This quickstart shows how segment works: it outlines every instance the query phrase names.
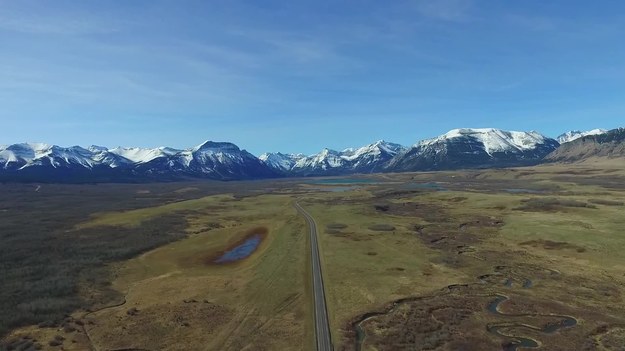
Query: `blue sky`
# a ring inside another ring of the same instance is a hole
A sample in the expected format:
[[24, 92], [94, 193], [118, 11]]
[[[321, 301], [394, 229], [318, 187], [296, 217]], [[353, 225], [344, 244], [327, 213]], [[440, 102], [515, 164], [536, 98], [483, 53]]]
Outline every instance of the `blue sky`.
[[494, 127], [513, 130], [537, 130], [552, 137], [571, 129], [613, 128], [625, 124], [625, 1], [536, 1], [420, 0], [406, 1], [348, 0], [282, 1], [231, 0], [213, 1], [116, 0], [112, 1], [0, 1], [0, 145], [26, 141], [39, 141], [63, 145], [156, 146], [190, 147], [208, 139], [233, 142], [255, 154], [270, 151], [314, 153], [325, 147], [341, 149], [383, 139], [408, 145], [459, 127]]

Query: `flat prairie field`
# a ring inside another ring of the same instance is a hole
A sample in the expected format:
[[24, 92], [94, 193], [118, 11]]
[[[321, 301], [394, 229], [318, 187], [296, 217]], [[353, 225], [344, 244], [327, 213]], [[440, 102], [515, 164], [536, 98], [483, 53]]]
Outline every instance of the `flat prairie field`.
[[368, 175], [247, 182], [194, 182], [153, 184], [44, 185], [37, 191], [29, 184], [0, 184], [0, 265], [2, 269], [0, 298], [0, 349], [89, 350], [307, 350], [315, 349], [309, 234], [306, 220], [293, 208], [296, 200], [316, 221], [332, 341], [336, 350], [622, 350], [625, 341], [625, 165], [598, 161], [572, 165], [555, 165], [510, 169]]

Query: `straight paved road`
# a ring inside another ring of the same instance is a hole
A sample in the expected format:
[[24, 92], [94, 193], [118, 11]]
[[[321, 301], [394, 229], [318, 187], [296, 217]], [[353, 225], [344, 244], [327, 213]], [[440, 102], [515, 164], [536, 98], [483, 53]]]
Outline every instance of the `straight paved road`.
[[310, 230], [311, 255], [313, 282], [314, 311], [315, 323], [316, 349], [319, 351], [332, 351], [333, 347], [331, 341], [331, 337], [328, 318], [325, 295], [321, 266], [318, 245], [317, 227], [313, 217], [309, 214], [296, 202], [294, 206], [307, 220]]

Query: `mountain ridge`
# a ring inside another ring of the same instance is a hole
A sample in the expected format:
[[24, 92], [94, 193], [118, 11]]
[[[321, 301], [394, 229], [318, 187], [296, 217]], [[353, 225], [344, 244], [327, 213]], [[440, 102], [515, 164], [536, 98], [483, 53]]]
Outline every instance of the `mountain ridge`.
[[601, 129], [592, 129], [594, 130], [585, 131], [573, 130], [559, 135], [556, 139], [560, 144], [564, 144], [578, 139], [586, 136], [593, 135], [605, 134], [609, 130]]
[[268, 178], [279, 176], [274, 170], [248, 152], [231, 143], [206, 141], [198, 146], [183, 150], [165, 147], [153, 148], [127, 148], [119, 147], [111, 149], [99, 146], [92, 146], [87, 149], [77, 146], [67, 148], [40, 143], [27, 143], [15, 144], [0, 148], [0, 180], [17, 180], [23, 179], [45, 181], [49, 179], [56, 181], [97, 181], [170, 180], [183, 179], [189, 177], [222, 180], [234, 180]]
[[[405, 148], [404, 146], [382, 140], [379, 140], [375, 142], [358, 148], [348, 148], [341, 151], [325, 148], [318, 153], [307, 156], [300, 155], [296, 159], [292, 159], [293, 162], [287, 170], [283, 168], [283, 172], [293, 175], [300, 176], [329, 175], [337, 175], [355, 173], [370, 173], [382, 164], [387, 162]], [[269, 158], [277, 154], [263, 154], [261, 158]]]
[[594, 157], [618, 158], [625, 157], [625, 128], [618, 128], [602, 133], [583, 136], [572, 141], [564, 144], [559, 148], [545, 157], [545, 162], [575, 162]]
[[[509, 131], [493, 128], [458, 128], [433, 138], [421, 140], [408, 147], [382, 140], [357, 148], [346, 148], [339, 152], [328, 147], [313, 155], [280, 153], [265, 153], [257, 157], [229, 142], [206, 141], [194, 147], [183, 149], [167, 147], [147, 148], [118, 146], [114, 148], [92, 145], [86, 148], [79, 146], [64, 147], [42, 143], [23, 143], [0, 146], [0, 181], [100, 182], [169, 181], [192, 178], [223, 180], [233, 180], [307, 176], [327, 176], [366, 173], [445, 170], [472, 168], [503, 167], [530, 165], [542, 162], [545, 157], [554, 153], [560, 146], [558, 141], [534, 131], [525, 132]], [[574, 140], [562, 144], [566, 145], [609, 134], [598, 129], [586, 132], [575, 131], [564, 133], [560, 137]]]
[[409, 149], [389, 163], [386, 170], [397, 172], [416, 170], [428, 171], [435, 170], [446, 170], [468, 168], [504, 167], [515, 165], [529, 165], [537, 163], [545, 156], [557, 148], [559, 144], [555, 139], [549, 138], [535, 131], [526, 132], [506, 131], [494, 128], [462, 128], [452, 130], [442, 135], [432, 138], [423, 140], [415, 144]]

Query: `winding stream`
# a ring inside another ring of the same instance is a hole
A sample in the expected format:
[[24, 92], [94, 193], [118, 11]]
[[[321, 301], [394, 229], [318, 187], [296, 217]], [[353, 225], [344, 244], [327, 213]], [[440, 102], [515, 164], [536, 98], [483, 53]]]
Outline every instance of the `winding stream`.
[[[574, 318], [570, 316], [553, 314], [510, 314], [502, 313], [499, 309], [500, 305], [510, 298], [506, 296], [495, 292], [495, 297], [486, 307], [487, 311], [495, 315], [508, 318], [539, 317], [546, 317], [556, 319], [557, 322], [547, 324], [541, 327], [531, 325], [520, 322], [509, 322], [491, 323], [487, 325], [487, 331], [496, 336], [510, 341], [503, 345], [503, 351], [516, 351], [520, 349], [526, 349], [539, 348], [540, 344], [537, 340], [527, 337], [519, 336], [511, 332], [518, 329], [527, 329], [537, 331], [544, 334], [553, 334], [564, 328], [569, 328], [577, 325], [578, 321]], [[359, 320], [353, 324], [356, 335], [355, 344], [355, 350], [360, 351], [367, 335], [363, 327], [363, 323], [372, 318], [393, 312], [400, 304], [433, 297], [433, 296], [422, 296], [402, 299], [395, 301], [383, 311], [379, 311], [367, 313], [361, 316]], [[512, 287], [515, 280], [522, 280], [521, 286], [526, 289], [531, 288], [533, 284], [532, 280], [526, 278], [520, 277], [516, 279], [509, 277], [504, 281], [503, 285], [507, 287]], [[447, 287], [447, 291], [435, 296], [442, 296], [452, 292], [457, 285], [451, 285]], [[484, 284], [484, 279], [492, 275], [488, 274], [478, 277]], [[551, 274], [558, 274], [559, 272], [551, 270]]]
[[506, 317], [552, 317], [560, 320], [556, 323], [550, 323], [542, 327], [536, 327], [531, 325], [519, 323], [502, 323], [490, 324], [486, 327], [488, 331], [503, 338], [511, 338], [514, 340], [503, 347], [503, 351], [515, 351], [521, 348], [537, 348], [541, 345], [535, 340], [530, 338], [510, 334], [504, 332], [505, 330], [516, 329], [529, 329], [541, 332], [547, 334], [552, 334], [564, 328], [572, 327], [577, 325], [577, 320], [569, 316], [562, 315], [542, 314], [505, 314], [499, 311], [499, 305], [509, 299], [506, 295], [498, 295], [495, 299], [488, 304], [487, 309], [490, 313]]

